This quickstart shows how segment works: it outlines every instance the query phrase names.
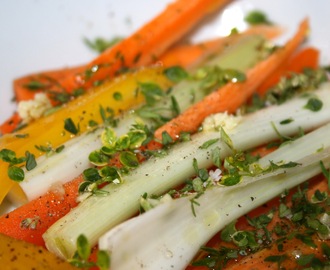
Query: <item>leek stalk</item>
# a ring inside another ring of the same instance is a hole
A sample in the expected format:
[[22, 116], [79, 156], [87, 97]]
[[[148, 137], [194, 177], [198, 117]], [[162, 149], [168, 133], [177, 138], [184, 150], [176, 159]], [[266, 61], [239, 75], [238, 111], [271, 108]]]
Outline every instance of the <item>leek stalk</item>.
[[197, 199], [198, 205], [194, 207], [195, 211], [195, 217], [191, 209], [191, 196], [164, 202], [143, 214], [119, 225], [102, 236], [99, 241], [99, 248], [111, 252], [111, 269], [162, 269], [167, 270], [184, 269], [193, 258], [201, 246], [205, 244], [214, 234], [223, 229], [226, 225], [285, 191], [307, 180], [321, 172], [320, 160], [329, 168], [330, 160], [330, 135], [330, 123], [294, 141], [284, 146], [263, 158], [258, 162], [260, 166], [265, 166], [270, 161], [275, 162], [296, 162], [301, 165], [296, 167], [281, 169], [254, 177], [245, 176], [241, 182], [234, 186], [215, 186], [208, 189]]

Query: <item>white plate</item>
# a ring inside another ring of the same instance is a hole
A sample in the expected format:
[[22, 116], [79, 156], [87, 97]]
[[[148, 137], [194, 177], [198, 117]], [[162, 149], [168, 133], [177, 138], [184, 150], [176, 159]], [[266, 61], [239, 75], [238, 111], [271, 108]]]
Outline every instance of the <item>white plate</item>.
[[[88, 49], [81, 39], [85, 37], [93, 39], [98, 36], [108, 38], [118, 35], [127, 35], [136, 29], [160, 11], [170, 0], [159, 0], [155, 1], [147, 0], [100, 0], [96, 1], [82, 0], [74, 0], [68, 1], [64, 0], [50, 1], [26, 0], [13, 0], [2, 3], [0, 11], [0, 87], [1, 91], [0, 108], [0, 123], [10, 116], [15, 109], [15, 105], [11, 100], [13, 96], [12, 87], [12, 82], [14, 78], [33, 72], [49, 69], [53, 69], [85, 63], [92, 59], [96, 55]], [[327, 15], [330, 8], [330, 1], [326, 0], [313, 1], [309, 0], [242, 0], [233, 2], [225, 11], [208, 22], [194, 39], [199, 40], [209, 37], [227, 34], [231, 28], [236, 27], [242, 30], [245, 26], [243, 19], [247, 11], [258, 8], [266, 12], [271, 20], [288, 28], [288, 35], [283, 36], [283, 40], [292, 33], [301, 19], [307, 16], [310, 17], [312, 29], [310, 42], [322, 51], [322, 63], [328, 64], [330, 57], [330, 41], [328, 36]]]

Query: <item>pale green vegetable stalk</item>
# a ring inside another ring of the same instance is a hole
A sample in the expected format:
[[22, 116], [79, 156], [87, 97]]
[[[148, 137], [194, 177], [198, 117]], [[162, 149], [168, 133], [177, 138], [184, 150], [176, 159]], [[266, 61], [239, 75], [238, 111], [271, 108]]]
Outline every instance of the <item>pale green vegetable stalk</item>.
[[254, 177], [245, 176], [240, 183], [234, 186], [215, 186], [208, 189], [195, 201], [199, 204], [194, 204], [195, 216], [192, 211], [192, 196], [164, 202], [143, 214], [117, 226], [100, 238], [99, 243], [99, 248], [111, 252], [111, 269], [121, 270], [128, 269], [164, 269], [173, 270], [184, 269], [203, 245], [215, 234], [226, 226], [226, 225], [285, 191], [307, 180], [321, 172], [320, 160], [329, 168], [330, 162], [330, 124], [327, 125], [279, 149], [259, 161], [260, 166], [269, 165], [269, 161], [275, 162], [296, 162], [300, 164], [296, 167], [281, 169]]
[[[75, 178], [91, 165], [88, 159], [88, 153], [100, 148], [102, 146], [100, 138], [103, 129], [102, 127], [92, 132], [88, 132], [72, 139], [64, 144], [64, 149], [59, 153], [55, 153], [48, 157], [44, 156], [37, 159], [37, 167], [29, 171], [25, 170], [25, 180], [20, 183], [21, 187], [29, 200], [35, 199], [53, 188], [57, 188], [61, 185]], [[264, 39], [259, 36], [242, 36], [237, 43], [230, 46], [220, 54], [215, 56], [203, 63], [203, 66], [216, 66], [225, 69], [236, 69], [244, 71], [255, 64], [260, 59], [260, 52], [257, 48], [261, 45]], [[208, 92], [200, 86], [200, 81], [196, 80], [185, 80], [173, 86], [170, 94], [176, 100], [181, 111], [183, 111], [196, 102], [202, 99]], [[114, 128], [115, 133], [119, 136], [126, 134], [131, 126], [137, 122], [143, 123], [147, 125], [151, 125], [150, 120], [142, 117], [132, 109], [118, 118], [119, 122], [119, 126]], [[152, 108], [167, 108], [156, 112], [163, 116], [168, 118], [173, 117], [171, 109], [171, 98], [167, 96], [155, 104]], [[238, 59], [244, 59], [244, 61], [238, 61]]]
[[[224, 158], [231, 152], [225, 142], [219, 140], [206, 149], [199, 148], [206, 142], [213, 139], [217, 139], [221, 136], [218, 131], [207, 131], [195, 134], [190, 142], [176, 144], [166, 156], [161, 158], [153, 157], [123, 177], [123, 183], [118, 185], [110, 184], [103, 189], [110, 193], [105, 197], [91, 196], [49, 228], [43, 236], [48, 249], [60, 257], [69, 258], [74, 254], [76, 247], [76, 240], [80, 234], [84, 234], [92, 245], [96, 244], [100, 236], [113, 227], [127, 219], [137, 212], [139, 208], [139, 197], [145, 193], [159, 195], [176, 186], [195, 174], [193, 163], [194, 157], [197, 161], [200, 168], [209, 168], [212, 164], [211, 153], [213, 149], [220, 148], [220, 158]], [[320, 110], [315, 112], [305, 108], [308, 98], [304, 97], [296, 98], [280, 106], [274, 106], [243, 117], [238, 125], [230, 131], [224, 126], [233, 143], [235, 148], [243, 151], [279, 138], [279, 133], [284, 136], [297, 133], [301, 129], [306, 131], [313, 129], [330, 121], [330, 88], [328, 83], [324, 89], [313, 92], [313, 96], [317, 97], [323, 102], [323, 106]], [[292, 119], [288, 124], [281, 124], [281, 120]]]

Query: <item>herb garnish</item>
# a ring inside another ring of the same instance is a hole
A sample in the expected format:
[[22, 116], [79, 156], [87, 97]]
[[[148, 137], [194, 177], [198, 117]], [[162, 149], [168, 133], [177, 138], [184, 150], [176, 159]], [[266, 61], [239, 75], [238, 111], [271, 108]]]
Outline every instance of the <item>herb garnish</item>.
[[303, 107], [310, 110], [314, 112], [318, 112], [317, 111], [321, 110], [322, 106], [323, 106], [323, 102], [320, 100], [316, 98], [309, 98], [307, 104]]
[[107, 40], [103, 38], [98, 37], [94, 39], [96, 40], [91, 40], [87, 38], [84, 38], [84, 43], [91, 49], [97, 52], [97, 53], [101, 53], [105, 51], [107, 49], [113, 46], [122, 40], [122, 37], [115, 37], [109, 40]]
[[[329, 240], [330, 231], [329, 227], [324, 225], [321, 221], [322, 214], [329, 211], [329, 204], [327, 200], [323, 200], [313, 204], [307, 197], [308, 186], [304, 183], [297, 191], [291, 194], [284, 192], [280, 197], [279, 212], [280, 210], [280, 220], [275, 223], [271, 221], [276, 213], [274, 208], [265, 214], [261, 214], [252, 218], [248, 216], [245, 217], [249, 225], [242, 231], [238, 230], [236, 225], [237, 221], [234, 221], [226, 226], [221, 232], [220, 236], [223, 243], [218, 248], [204, 247], [201, 250], [204, 255], [203, 258], [191, 263], [195, 266], [205, 266], [211, 269], [221, 269], [227, 265], [228, 261], [233, 259], [244, 258], [255, 252], [267, 248], [277, 247], [276, 254], [265, 257], [264, 262], [273, 263], [277, 265], [278, 269], [284, 267], [285, 262], [295, 260], [298, 268], [302, 266], [311, 269], [323, 269], [330, 266], [330, 246], [325, 242], [321, 243], [320, 247], [324, 255], [316, 256], [313, 251], [310, 253], [303, 253], [296, 257], [286, 251], [284, 244], [294, 238], [301, 242], [301, 245], [305, 245], [316, 248], [315, 240], [317, 236], [321, 237], [326, 233]], [[318, 196], [316, 191], [313, 196]], [[221, 268], [213, 268], [216, 266]]]
[[29, 171], [33, 169], [37, 166], [37, 163], [34, 155], [27, 151], [24, 157], [17, 157], [15, 152], [11, 150], [7, 149], [2, 149], [0, 152], [0, 159], [3, 161], [8, 163], [9, 165], [7, 173], [9, 178], [12, 180], [19, 182], [23, 181], [25, 176], [24, 170], [21, 168], [24, 164], [26, 169], [28, 171]]
[[165, 74], [167, 78], [174, 82], [180, 82], [182, 80], [187, 78], [188, 77], [188, 73], [182, 68], [178, 66], [174, 66], [174, 67], [167, 68], [164, 70], [164, 74]]
[[66, 118], [64, 121], [64, 129], [72, 134], [76, 135], [77, 133], [78, 135], [79, 129], [79, 124], [77, 127], [76, 125], [71, 118]]
[[244, 20], [251, 25], [266, 24], [272, 24], [267, 17], [267, 16], [264, 12], [257, 10], [252, 10], [254, 11], [250, 11], [245, 17]]
[[69, 262], [74, 266], [80, 268], [85, 268], [83, 269], [94, 267], [98, 267], [98, 269], [103, 270], [109, 269], [110, 265], [110, 256], [107, 252], [103, 250], [99, 250], [97, 253], [97, 258], [96, 262], [91, 262], [89, 259], [92, 249], [87, 239], [84, 235], [80, 235], [77, 239], [76, 243], [77, 249], [72, 259], [69, 259]]

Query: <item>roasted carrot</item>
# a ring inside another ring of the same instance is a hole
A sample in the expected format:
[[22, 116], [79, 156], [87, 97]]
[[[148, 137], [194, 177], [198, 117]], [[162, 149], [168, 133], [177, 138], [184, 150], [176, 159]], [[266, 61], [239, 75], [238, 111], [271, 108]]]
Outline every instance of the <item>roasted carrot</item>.
[[290, 72], [302, 72], [304, 68], [308, 68], [317, 69], [319, 62], [319, 50], [315, 48], [311, 47], [303, 48], [303, 49], [283, 63], [269, 78], [258, 87], [257, 92], [262, 95], [269, 89], [273, 86], [278, 83], [281, 77], [290, 76]]
[[[228, 46], [237, 42], [244, 36], [249, 35], [260, 35], [268, 39], [274, 38], [282, 33], [282, 29], [276, 26], [258, 25], [250, 28], [242, 33], [218, 38], [195, 44], [176, 45], [168, 50], [155, 61], [155, 64], [160, 64], [166, 67], [173, 66], [181, 66], [188, 70], [195, 68], [198, 65], [214, 54], [219, 53]], [[47, 92], [54, 106], [58, 104], [51, 91], [58, 89], [59, 85], [58, 81], [66, 78], [66, 77], [83, 71], [84, 66], [79, 66], [77, 67], [60, 69], [35, 73], [15, 79], [13, 84], [16, 102], [18, 102], [33, 99], [35, 94], [41, 92]], [[15, 113], [15, 115], [9, 118], [0, 128], [1, 134], [5, 134], [10, 133], [17, 128], [20, 122], [19, 114]]]
[[[37, 206], [30, 203], [26, 206], [28, 210], [29, 209], [35, 209], [30, 211], [28, 212], [30, 213], [36, 211], [35, 206]], [[304, 31], [307, 26], [307, 21], [306, 21], [302, 28], [303, 28], [300, 32], [300, 36], [303, 36]], [[300, 43], [300, 40], [296, 41], [297, 44], [294, 44], [294, 47], [291, 44], [290, 50], [294, 50], [294, 49], [297, 45], [298, 44]], [[75, 198], [71, 198], [71, 202], [73, 200], [75, 200]], [[21, 222], [21, 220], [16, 220], [16, 222]], [[286, 52], [287, 52], [288, 49], [287, 49], [285, 50], [283, 51]], [[283, 57], [287, 55], [287, 53], [283, 55]], [[21, 210], [24, 212], [27, 210]], [[34, 238], [38, 238], [36, 235]], [[270, 62], [272, 63], [275, 61]], [[75, 197], [74, 195], [71, 196]], [[260, 67], [263, 68], [263, 67], [264, 66]], [[14, 223], [15, 222], [11, 223], [14, 224]], [[293, 47], [292, 49], [291, 47]], [[275, 59], [277, 59], [276, 57]], [[68, 194], [67, 196], [69, 196]], [[48, 218], [50, 218], [49, 216]], [[267, 63], [268, 65], [268, 62]], [[157, 149], [157, 146], [156, 147]], [[16, 227], [17, 229], [17, 226]]]
[[[313, 254], [320, 259], [325, 259], [320, 246], [322, 242], [318, 237], [313, 236], [313, 240], [317, 247], [318, 248], [312, 248], [296, 238], [287, 239], [283, 244], [283, 252], [279, 251], [276, 241], [280, 236], [273, 234], [272, 236], [274, 243], [268, 248], [256, 252], [256, 253], [245, 256], [240, 256], [237, 258], [229, 260], [222, 269], [238, 270], [239, 269], [300, 269], [302, 268], [297, 268], [296, 257], [295, 255], [301, 254]], [[278, 209], [281, 201], [280, 197], [276, 197], [265, 204], [253, 210], [245, 216], [240, 218], [236, 223], [236, 229], [240, 231], [252, 231], [256, 229], [248, 223], [246, 216], [252, 219], [268, 213], [275, 210], [272, 220], [267, 226], [267, 230], [270, 232], [274, 229], [276, 225], [282, 224], [286, 224], [289, 226], [294, 226], [287, 220], [279, 217]], [[323, 175], [319, 175], [308, 181], [308, 187], [307, 196], [310, 199], [316, 190], [329, 192], [327, 179]], [[222, 247], [237, 249], [237, 247], [232, 243], [222, 241], [218, 233], [205, 245], [218, 251]], [[269, 262], [263, 261], [267, 256], [284, 255], [288, 257], [279, 268], [277, 264], [273, 262]], [[296, 186], [287, 196], [287, 205], [291, 208], [291, 197], [298, 191]], [[189, 265], [186, 270], [208, 270], [208, 267]], [[198, 260], [206, 256], [205, 252], [201, 252], [194, 260]]]
[[[59, 110], [32, 123], [16, 132], [0, 137], [0, 149], [9, 149], [15, 152], [17, 157], [23, 157], [27, 150], [36, 157], [43, 155], [43, 152], [36, 148], [36, 146], [50, 146], [55, 149], [71, 138], [84, 132], [90, 130], [90, 119], [100, 124], [106, 118], [117, 115], [123, 111], [128, 109], [144, 101], [144, 97], [141, 91], [136, 91], [140, 82], [155, 82], [160, 88], [165, 90], [173, 84], [163, 73], [163, 69], [159, 67], [141, 69], [133, 73], [123, 75], [96, 88], [85, 95], [75, 99], [68, 105], [63, 107]], [[0, 170], [2, 174], [0, 185], [0, 203], [16, 182], [12, 181], [8, 175], [8, 163], [2, 160], [0, 162]], [[72, 133], [72, 126], [75, 127], [73, 131], [77, 134]], [[116, 94], [121, 96], [118, 100]], [[100, 108], [104, 110], [100, 114]], [[66, 123], [69, 123], [69, 130]]]
[[78, 186], [81, 182], [83, 178], [79, 177], [62, 186], [55, 187], [44, 195], [16, 209], [11, 212], [0, 217], [0, 233], [38, 245], [44, 246], [44, 242], [41, 235], [46, 231], [47, 228], [77, 205]]
[[292, 39], [288, 41], [286, 45], [248, 71], [246, 75], [247, 79], [241, 83], [229, 83], [209, 95], [201, 101], [192, 106], [184, 112], [174, 119], [170, 121], [155, 132], [155, 137], [160, 140], [161, 140], [163, 132], [167, 132], [174, 140], [178, 138], [181, 132], [195, 132], [198, 128], [206, 116], [217, 112], [226, 111], [233, 114], [252, 94], [262, 82], [266, 80], [268, 76], [272, 74], [286, 59], [290, 57], [304, 40], [309, 29], [309, 24], [306, 18], [300, 25], [298, 30]]
[[[321, 260], [326, 259], [322, 251], [321, 245], [325, 241], [320, 239], [317, 235], [313, 235], [311, 238], [316, 246], [313, 247], [303, 242], [301, 239], [293, 237], [283, 242], [283, 247], [282, 251], [278, 251], [278, 245], [274, 243], [270, 248], [264, 249], [241, 259], [237, 262], [230, 263], [225, 269], [237, 270], [242, 269], [277, 269], [278, 264], [273, 262], [265, 261], [265, 258], [271, 256], [285, 256], [286, 258], [281, 264], [281, 269], [301, 269], [297, 263], [297, 260], [300, 256], [313, 254], [317, 258]], [[329, 193], [328, 182], [322, 175], [320, 175], [309, 181], [309, 188], [307, 194], [309, 198], [314, 194], [316, 190]], [[277, 212], [268, 228], [271, 229], [281, 222]], [[296, 230], [304, 235], [304, 230], [301, 228]], [[267, 204], [267, 208], [264, 207], [264, 211], [272, 209]], [[254, 216], [260, 215], [260, 209], [259, 212], [254, 211]], [[279, 200], [277, 197], [277, 207]], [[295, 192], [291, 192], [291, 196]]]
[[[58, 83], [69, 92], [81, 87], [88, 88], [92, 86], [94, 82], [106, 79], [119, 73], [124, 69], [138, 66], [142, 66], [150, 64], [167, 50], [167, 49], [185, 35], [207, 15], [222, 7], [227, 4], [231, 0], [193, 0], [189, 1], [181, 0], [177, 0], [166, 7], [161, 13], [130, 36], [102, 53], [95, 59], [85, 66], [86, 72], [67, 77]], [[97, 67], [97, 71], [91, 75], [90, 72], [93, 67]]]
[[[173, 3], [168, 5], [166, 9], [152, 20], [130, 36], [104, 52], [92, 61], [74, 72], [68, 71], [67, 76], [58, 79], [56, 84], [53, 83], [54, 91], [66, 91], [70, 93], [79, 88], [89, 88], [97, 81], [101, 81], [107, 78], [110, 78], [128, 68], [142, 66], [150, 64], [167, 50], [172, 45], [178, 41], [181, 37], [187, 33], [208, 14], [227, 4], [231, 0], [193, 0], [188, 2], [184, 0], [178, 0]], [[28, 93], [22, 82], [17, 81], [15, 88], [15, 92], [19, 99], [31, 97], [31, 93]]]
[[12, 116], [3, 123], [1, 124], [0, 129], [0, 135], [7, 134], [13, 132], [18, 126], [21, 120], [20, 115], [19, 117], [18, 113], [14, 113]]
[[[21, 101], [33, 99], [34, 95], [39, 92], [46, 90], [50, 93], [50, 92], [55, 91], [61, 91], [58, 81], [62, 79], [67, 76], [78, 73], [83, 71], [84, 66], [77, 66], [79, 67], [62, 68], [62, 69], [40, 72], [21, 77], [14, 80], [13, 85], [14, 92], [16, 101], [18, 102]], [[55, 104], [54, 99], [52, 100]], [[62, 89], [63, 92], [65, 89]]]
[[[242, 33], [218, 38], [195, 44], [176, 45], [170, 48], [163, 53], [155, 63], [161, 63], [165, 66], [181, 66], [190, 69], [190, 67], [196, 66], [196, 63], [203, 61], [209, 56], [219, 51], [229, 44], [234, 43], [237, 38], [246, 35], [262, 35], [267, 39], [271, 39], [281, 34], [282, 32], [281, 28], [275, 26], [261, 25], [251, 27]], [[14, 80], [13, 85], [16, 102], [32, 99], [36, 93], [47, 90], [48, 92], [58, 88], [59, 80], [63, 80], [67, 77], [79, 73], [83, 72], [85, 67], [82, 64], [81, 66], [60, 68], [61, 69], [43, 71], [23, 76]]]

